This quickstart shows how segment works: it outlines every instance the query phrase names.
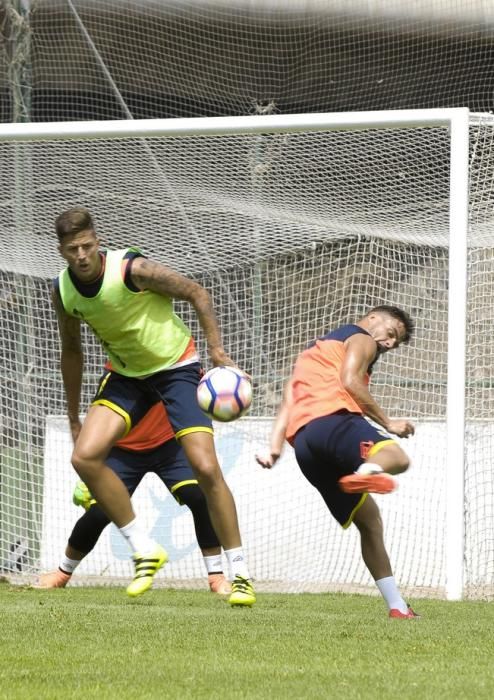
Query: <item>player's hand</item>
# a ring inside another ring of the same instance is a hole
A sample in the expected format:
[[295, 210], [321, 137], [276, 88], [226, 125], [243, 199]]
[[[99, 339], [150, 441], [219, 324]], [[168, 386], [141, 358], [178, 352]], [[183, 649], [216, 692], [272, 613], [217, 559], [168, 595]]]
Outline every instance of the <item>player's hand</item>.
[[225, 366], [232, 367], [236, 369], [240, 372], [250, 381], [252, 381], [252, 377], [248, 373], [243, 370], [228, 356], [224, 350], [217, 350], [215, 353], [211, 352], [211, 359], [215, 367], [220, 366]]
[[414, 425], [410, 421], [402, 419], [394, 419], [389, 421], [389, 423], [386, 427], [387, 431], [400, 437], [406, 438], [415, 433], [415, 429]]
[[210, 357], [212, 362], [214, 366], [229, 366], [236, 367], [236, 363], [233, 361], [222, 347], [218, 347], [210, 351]]
[[271, 453], [268, 455], [256, 455], [256, 461], [264, 468], [271, 469], [275, 464], [278, 460], [280, 456], [278, 453]]

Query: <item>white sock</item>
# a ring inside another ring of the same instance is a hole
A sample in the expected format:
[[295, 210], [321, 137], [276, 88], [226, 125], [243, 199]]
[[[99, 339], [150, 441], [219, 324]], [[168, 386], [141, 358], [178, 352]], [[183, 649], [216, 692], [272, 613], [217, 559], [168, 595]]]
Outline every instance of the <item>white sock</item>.
[[395, 580], [393, 576], [389, 576], [376, 581], [376, 584], [387, 604], [389, 609], [397, 609], [404, 614], [408, 611], [408, 605], [403, 599], [397, 587]]
[[383, 472], [383, 470], [381, 466], [375, 463], [367, 462], [362, 464], [355, 472], [362, 475], [370, 475], [368, 474]]
[[238, 575], [246, 579], [251, 578], [244, 558], [242, 546], [229, 550], [225, 550], [230, 572], [230, 576], [232, 580]]
[[222, 561], [221, 552], [215, 555], [205, 556], [203, 557], [205, 565], [208, 575], [214, 573], [223, 573]]
[[59, 565], [59, 569], [64, 573], [71, 575], [80, 563], [81, 560], [70, 559], [65, 555], [61, 558], [61, 562]]
[[119, 529], [125, 539], [128, 543], [133, 553], [137, 553], [142, 554], [151, 552], [156, 548], [156, 544], [143, 529], [140, 525], [136, 517], [134, 520]]

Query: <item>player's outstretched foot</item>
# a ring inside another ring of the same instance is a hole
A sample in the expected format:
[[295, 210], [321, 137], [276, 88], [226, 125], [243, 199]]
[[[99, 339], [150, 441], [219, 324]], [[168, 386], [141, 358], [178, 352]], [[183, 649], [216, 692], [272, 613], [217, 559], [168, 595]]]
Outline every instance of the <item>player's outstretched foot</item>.
[[232, 592], [232, 588], [230, 584], [222, 573], [220, 574], [208, 574], [208, 580], [210, 591], [219, 595], [228, 595]]
[[389, 614], [389, 618], [398, 619], [405, 619], [420, 618], [420, 615], [414, 612], [411, 607], [408, 607], [407, 612], [403, 613], [397, 609], [390, 609]]
[[231, 586], [232, 590], [228, 602], [233, 606], [252, 606], [256, 601], [253, 585], [250, 579], [246, 579], [238, 575], [234, 579]]
[[153, 579], [158, 570], [168, 561], [168, 556], [165, 550], [158, 544], [153, 551], [142, 555], [137, 553], [132, 556], [134, 563], [136, 572], [133, 580], [126, 589], [127, 593], [130, 597], [136, 597], [141, 595], [149, 589], [153, 583]]
[[59, 569], [54, 571], [43, 574], [40, 575], [38, 580], [34, 587], [37, 588], [49, 589], [56, 588], [62, 588], [66, 586], [71, 577], [71, 574], [65, 573]]
[[339, 479], [340, 489], [346, 493], [362, 493], [367, 492], [381, 494], [388, 494], [395, 490], [398, 486], [397, 480], [392, 476], [384, 472], [369, 474], [365, 474], [354, 473], [343, 477]]

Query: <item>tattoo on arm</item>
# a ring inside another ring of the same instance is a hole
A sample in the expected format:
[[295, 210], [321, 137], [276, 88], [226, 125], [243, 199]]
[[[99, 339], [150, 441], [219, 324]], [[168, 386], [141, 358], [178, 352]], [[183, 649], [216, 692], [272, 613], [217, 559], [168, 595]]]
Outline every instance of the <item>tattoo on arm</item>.
[[148, 289], [164, 296], [168, 296], [177, 299], [190, 301], [199, 287], [197, 283], [180, 274], [168, 267], [159, 263], [143, 258], [138, 258], [133, 261], [131, 276], [133, 282], [139, 289], [143, 290]]
[[142, 258], [138, 258], [134, 260], [131, 275], [132, 279], [135, 285], [142, 290], [147, 289], [161, 295], [189, 302], [195, 309], [200, 325], [205, 335], [209, 352], [214, 364], [233, 364], [226, 354], [223, 347], [220, 330], [209, 292], [198, 283], [185, 277], [164, 265]]

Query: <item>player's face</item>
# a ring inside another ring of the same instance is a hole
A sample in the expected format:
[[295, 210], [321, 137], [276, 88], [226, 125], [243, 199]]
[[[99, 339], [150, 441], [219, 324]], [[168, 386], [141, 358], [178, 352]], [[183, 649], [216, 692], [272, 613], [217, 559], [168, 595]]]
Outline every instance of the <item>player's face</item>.
[[74, 274], [83, 282], [89, 282], [97, 278], [101, 270], [101, 259], [99, 253], [99, 241], [95, 234], [92, 230], [85, 230], [65, 237], [59, 247], [59, 251]]
[[406, 335], [406, 330], [404, 325], [400, 320], [384, 314], [375, 314], [375, 318], [369, 331], [371, 335], [378, 345], [378, 352], [381, 354], [398, 347]]

